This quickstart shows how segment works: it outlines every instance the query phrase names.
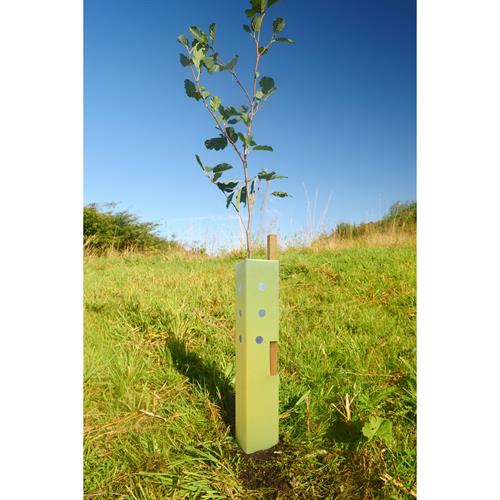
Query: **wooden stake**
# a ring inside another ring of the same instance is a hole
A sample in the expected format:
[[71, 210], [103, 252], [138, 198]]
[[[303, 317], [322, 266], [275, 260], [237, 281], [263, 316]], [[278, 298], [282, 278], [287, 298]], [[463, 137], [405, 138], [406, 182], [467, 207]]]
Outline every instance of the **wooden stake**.
[[271, 341], [270, 344], [270, 374], [271, 376], [278, 375], [278, 342], [276, 341]]
[[277, 235], [275, 234], [269, 234], [267, 237], [267, 259], [270, 260], [278, 260], [278, 254]]

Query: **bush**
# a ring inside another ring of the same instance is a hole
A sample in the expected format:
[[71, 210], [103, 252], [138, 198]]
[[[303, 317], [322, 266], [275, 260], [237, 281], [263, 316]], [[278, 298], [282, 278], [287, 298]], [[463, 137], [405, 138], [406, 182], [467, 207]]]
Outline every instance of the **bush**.
[[354, 239], [376, 233], [386, 233], [390, 231], [395, 231], [413, 233], [416, 231], [417, 214], [417, 207], [416, 202], [412, 201], [408, 202], [400, 202], [398, 201], [391, 206], [387, 214], [381, 220], [373, 222], [363, 223], [356, 225], [348, 223], [339, 223], [334, 230], [330, 234], [321, 236], [324, 238], [329, 238], [334, 237], [337, 239]]
[[147, 222], [140, 222], [137, 216], [126, 211], [114, 213], [110, 210], [105, 211], [96, 204], [90, 204], [84, 207], [83, 216], [83, 226], [84, 248], [99, 253], [111, 250], [121, 251], [128, 250], [135, 250], [142, 251], [168, 249], [179, 245], [155, 234], [158, 224]]
[[399, 225], [406, 224], [416, 224], [417, 218], [417, 207], [416, 202], [400, 202], [398, 201], [391, 206], [388, 213], [382, 220], [385, 221], [396, 221]]

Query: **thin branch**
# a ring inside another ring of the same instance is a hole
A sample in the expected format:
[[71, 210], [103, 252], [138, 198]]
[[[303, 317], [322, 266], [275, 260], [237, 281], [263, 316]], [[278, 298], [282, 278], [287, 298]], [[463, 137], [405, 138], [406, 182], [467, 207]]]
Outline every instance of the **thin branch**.
[[[267, 101], [268, 98], [264, 99], [266, 100], [259, 100], [255, 109], [254, 116], [258, 113], [263, 106], [265, 101]], [[275, 39], [273, 38], [264, 46], [264, 50], [262, 54], [263, 55], [275, 41]]]
[[[237, 83], [243, 91], [249, 101], [250, 105], [251, 103], [251, 99], [248, 93], [248, 92], [239, 79], [236, 73], [233, 69], [228, 69], [231, 74], [235, 79]], [[209, 48], [214, 51], [215, 54], [217, 58], [221, 65], [225, 66], [225, 64], [221, 58], [219, 56], [215, 49], [215, 44], [211, 44], [213, 45], [209, 45]]]
[[[224, 129], [221, 128], [215, 114], [211, 108], [207, 104], [205, 97], [203, 96], [199, 82], [201, 71], [196, 75], [193, 68], [193, 65], [190, 65], [191, 69], [196, 86], [198, 91], [202, 98], [205, 107], [209, 112], [213, 118], [216, 123], [216, 127], [226, 138], [231, 145], [232, 145], [243, 164], [245, 164], [244, 160], [239, 150], [235, 144], [231, 139]], [[240, 212], [232, 201], [231, 204], [235, 210], [239, 217], [240, 221], [247, 231], [246, 226]], [[225, 127], [227, 125], [222, 117], [222, 119]], [[226, 199], [227, 202], [227, 197], [222, 193]], [[188, 50], [188, 55], [190, 55], [189, 52]]]
[[[257, 78], [258, 68], [260, 57], [259, 49], [260, 37], [262, 25], [265, 16], [265, 12], [261, 17], [260, 25], [257, 33], [257, 37], [253, 36], [255, 43], [256, 53], [256, 57], [253, 80], [253, 95], [251, 101], [251, 106], [249, 119], [247, 127], [247, 138], [250, 143], [252, 124], [255, 112]], [[244, 160], [243, 164], [244, 170], [246, 191], [247, 195], [248, 218], [247, 235], [247, 256], [249, 259], [251, 255], [250, 242], [250, 232], [252, 217], [252, 203], [250, 198], [250, 194], [248, 172], [248, 161], [249, 147], [245, 143], [243, 156]]]
[[[230, 69], [229, 71], [234, 78], [235, 78], [236, 82], [240, 87], [249, 101], [249, 104], [251, 104], [251, 98], [248, 92], [244, 86], [241, 82], [236, 73], [234, 70]], [[219, 56], [218, 58], [219, 62], [223, 65], [226, 65], [223, 61]]]
[[[221, 127], [214, 112], [212, 110], [207, 104], [205, 97], [203, 97], [202, 91], [199, 83], [199, 79], [201, 72], [196, 76], [192, 64], [191, 69], [197, 90], [201, 96], [203, 103], [205, 107], [209, 112], [213, 118], [216, 124], [216, 127], [223, 135], [233, 147], [242, 162], [244, 161], [243, 157], [236, 145], [231, 139], [227, 133], [225, 129], [221, 128]], [[226, 125], [225, 121], [222, 119], [224, 125]]]
[[246, 96], [250, 104], [251, 104], [251, 98], [248, 92], [244, 86], [242, 84], [236, 74], [233, 70], [229, 70], [232, 75], [235, 79], [237, 83], [242, 89]]

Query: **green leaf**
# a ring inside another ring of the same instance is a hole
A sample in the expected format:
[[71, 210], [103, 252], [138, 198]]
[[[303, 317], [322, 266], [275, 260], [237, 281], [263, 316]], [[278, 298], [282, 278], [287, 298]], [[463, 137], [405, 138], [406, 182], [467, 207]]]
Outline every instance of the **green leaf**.
[[247, 201], [247, 193], [246, 186], [245, 186], [243, 187], [242, 187], [239, 193], [239, 200], [242, 204], [246, 205]]
[[273, 194], [272, 195], [276, 197], [284, 198], [285, 197], [289, 197], [288, 193], [279, 191], [275, 191], [271, 193]]
[[258, 173], [258, 177], [259, 179], [269, 181], [273, 179], [273, 175], [276, 173], [274, 171], [270, 172], [269, 173], [266, 169], [262, 170]]
[[191, 60], [187, 57], [184, 54], [180, 53], [180, 62], [182, 66], [186, 67], [191, 65]]
[[232, 192], [226, 199], [226, 208], [229, 208], [230, 205], [233, 197], [234, 196], [234, 192]]
[[226, 120], [232, 116], [236, 116], [240, 114], [238, 112], [233, 106], [229, 106], [225, 108], [221, 107], [221, 109], [219, 110], [223, 116]]
[[201, 61], [203, 64], [207, 69], [210, 74], [212, 74], [221, 70], [222, 69], [220, 65], [216, 63], [217, 59], [216, 56], [204, 56]]
[[284, 176], [276, 175], [275, 171], [268, 172], [267, 169], [264, 169], [259, 172], [257, 176], [259, 179], [269, 181], [277, 179], [283, 179], [288, 177]]
[[365, 423], [365, 424], [362, 429], [362, 432], [365, 437], [369, 440], [371, 440], [375, 435], [380, 426], [384, 420], [383, 418], [379, 417], [371, 417], [369, 421]]
[[217, 182], [217, 187], [224, 192], [232, 192], [237, 185], [238, 185], [238, 181], [220, 181], [222, 182]]
[[261, 145], [257, 145], [253, 147], [253, 150], [258, 150], [269, 151], [273, 152], [273, 148], [271, 146]]
[[273, 5], [277, 3], [280, 0], [268, 0], [267, 4], [268, 2], [267, 8], [269, 8]]
[[211, 23], [209, 27], [209, 36], [212, 44], [214, 43], [216, 34], [216, 25], [215, 23]]
[[215, 174], [211, 179], [212, 182], [215, 183], [216, 183], [216, 182], [222, 175], [222, 174], [220, 171], [219, 173], [215, 173]]
[[294, 41], [292, 39], [284, 37], [279, 37], [274, 39], [278, 42], [281, 42], [290, 44], [294, 44]]
[[235, 55], [227, 64], [222, 67], [223, 70], [228, 70], [232, 71], [236, 65], [239, 57], [238, 55]]
[[267, 0], [260, 0], [260, 9], [261, 13], [264, 13], [267, 7]]
[[201, 63], [204, 58], [205, 51], [204, 49], [197, 46], [192, 50], [192, 60], [195, 66], [198, 70], [199, 72], [201, 64]]
[[271, 77], [262, 77], [259, 82], [262, 92], [267, 96], [272, 94], [276, 89], [274, 81]]
[[203, 44], [207, 44], [208, 39], [207, 35], [202, 32], [199, 27], [195, 26], [191, 26], [190, 25], [189, 30], [195, 39]]
[[250, 123], [250, 118], [248, 114], [246, 113], [241, 113], [240, 116], [241, 119], [245, 124], [247, 127]]
[[257, 9], [248, 9], [244, 11], [246, 15], [248, 18], [252, 18], [255, 14], [259, 13], [259, 10]]
[[177, 37], [178, 42], [180, 43], [188, 49], [189, 49], [189, 42], [187, 38], [183, 35], [182, 34]]
[[229, 106], [226, 110], [229, 114], [229, 116], [236, 116], [238, 115], [238, 111], [233, 106]]
[[244, 32], [245, 31], [249, 33], [251, 33], [251, 31], [250, 26], [246, 25], [243, 25]]
[[262, 46], [263, 47], [259, 47], [259, 53], [260, 55], [264, 55], [268, 53], [268, 49]]
[[205, 171], [205, 168], [202, 163], [200, 158], [197, 154], [195, 155], [197, 162], [203, 171]]
[[392, 429], [392, 422], [386, 419], [380, 426], [377, 432], [376, 436], [386, 443], [390, 443], [391, 442], [393, 438]]
[[273, 27], [273, 31], [274, 33], [278, 33], [280, 32], [284, 29], [285, 25], [285, 21], [283, 18], [279, 17], [274, 20], [272, 25]]
[[256, 32], [260, 31], [261, 26], [262, 22], [262, 18], [260, 15], [256, 15], [252, 20], [251, 23], [251, 27], [254, 32]]
[[376, 437], [387, 443], [392, 440], [392, 423], [388, 420], [381, 417], [373, 416], [365, 424], [362, 429], [362, 433], [369, 441]]
[[217, 111], [219, 108], [221, 104], [221, 100], [220, 97], [217, 96], [213, 96], [210, 102], [210, 106], [213, 111]]
[[201, 99], [202, 97], [201, 95], [197, 90], [195, 85], [191, 80], [187, 79], [184, 82], [185, 89], [187, 96], [196, 99], [197, 101]]
[[251, 136], [249, 137], [240, 132], [237, 132], [237, 134], [240, 139], [245, 145], [246, 146], [251, 146], [253, 141], [252, 137]]
[[240, 209], [240, 205], [241, 193], [241, 189], [239, 189], [236, 195], [235, 204], [236, 209], [239, 213]]
[[260, 0], [250, 0], [251, 8], [246, 10], [245, 9], [245, 14], [250, 18], [254, 16], [256, 14], [260, 12]]
[[216, 173], [223, 172], [225, 171], [233, 168], [233, 166], [227, 163], [220, 163], [213, 168], [213, 172]]
[[225, 130], [227, 135], [232, 142], [234, 143], [237, 141], [238, 137], [238, 136], [233, 127], [227, 127]]
[[227, 123], [232, 125], [237, 123], [238, 121], [238, 119], [233, 118], [229, 120], [228, 119]]
[[195, 38], [194, 37], [191, 43], [192, 48], [194, 48], [198, 50], [200, 50], [207, 51], [205, 50], [209, 47], [207, 45], [199, 41]]
[[205, 143], [204, 143], [207, 149], [211, 149], [220, 150], [224, 149], [227, 145], [227, 138], [221, 135], [219, 137], [206, 140]]

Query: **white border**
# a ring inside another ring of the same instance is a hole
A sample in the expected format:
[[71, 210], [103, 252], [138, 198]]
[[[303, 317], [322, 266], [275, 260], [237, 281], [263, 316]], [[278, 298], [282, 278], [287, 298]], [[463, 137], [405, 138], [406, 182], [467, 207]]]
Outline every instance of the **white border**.
[[[499, 394], [498, 342], [499, 224], [499, 46], [500, 4], [495, 0], [441, 0], [418, 0], [418, 201], [419, 205], [418, 290], [418, 489], [419, 499], [498, 498]], [[0, 425], [2, 498], [82, 498], [82, 277], [81, 273], [82, 139], [82, 3], [67, 0], [23, 1], [1, 3], [0, 44], [3, 77], [0, 83], [1, 156], [0, 208], [2, 216], [1, 272], [2, 304], [2, 346], [0, 350], [0, 389], [3, 401]]]
[[65, 0], [19, 0], [14, 2], [2, 2], [0, 8], [0, 56], [2, 76], [0, 82], [0, 161], [1, 265], [1, 304], [0, 391], [2, 402], [0, 417], [0, 497], [8, 499], [77, 499], [83, 496], [82, 477], [82, 260], [81, 241], [83, 146], [83, 7], [81, 2]]
[[477, 0], [473, 2], [454, 0], [418, 0], [418, 69], [417, 73], [418, 117], [417, 152], [418, 248], [418, 494], [420, 499], [498, 499], [499, 443], [499, 320], [498, 274], [499, 244], [499, 176], [500, 110], [499, 106], [500, 4], [497, 0]]

